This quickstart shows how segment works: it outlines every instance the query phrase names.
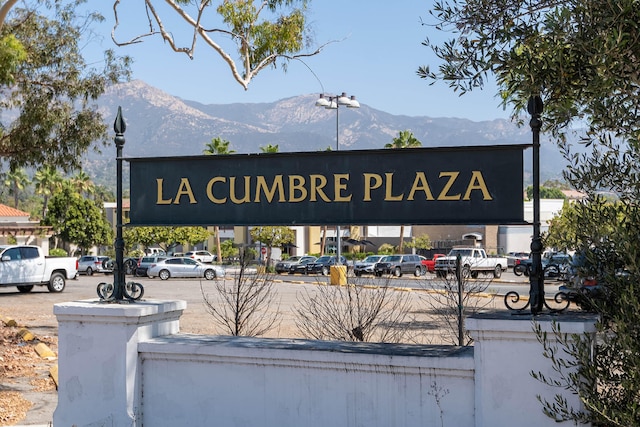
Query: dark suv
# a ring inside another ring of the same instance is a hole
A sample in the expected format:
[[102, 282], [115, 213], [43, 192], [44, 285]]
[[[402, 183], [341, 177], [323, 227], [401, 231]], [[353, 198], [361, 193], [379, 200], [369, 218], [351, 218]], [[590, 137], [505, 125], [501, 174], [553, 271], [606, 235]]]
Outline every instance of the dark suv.
[[384, 258], [374, 266], [374, 275], [380, 277], [385, 274], [392, 274], [397, 277], [401, 277], [404, 273], [413, 273], [417, 278], [425, 273], [425, 268], [422, 264], [419, 256], [411, 254], [403, 254], [401, 255], [390, 255]]
[[[325, 255], [320, 257], [315, 261], [307, 264], [306, 269], [307, 274], [317, 273], [321, 273], [323, 275], [328, 275], [330, 271], [330, 267], [336, 265], [337, 256], [334, 256]], [[347, 266], [347, 261], [345, 257], [341, 255], [341, 264]]]

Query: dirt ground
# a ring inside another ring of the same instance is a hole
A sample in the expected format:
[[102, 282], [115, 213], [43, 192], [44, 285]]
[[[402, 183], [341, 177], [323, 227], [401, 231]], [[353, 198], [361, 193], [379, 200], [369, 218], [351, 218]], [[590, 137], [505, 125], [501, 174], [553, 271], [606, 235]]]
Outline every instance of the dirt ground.
[[22, 327], [16, 326], [8, 326], [1, 322], [0, 327], [0, 426], [11, 426], [25, 419], [27, 413], [35, 403], [25, 398], [25, 395], [42, 392], [55, 392], [56, 386], [49, 371], [58, 362], [54, 360], [41, 359], [34, 347], [40, 342], [44, 343], [55, 352], [57, 348], [57, 337], [39, 337], [31, 341], [25, 341], [20, 332]]

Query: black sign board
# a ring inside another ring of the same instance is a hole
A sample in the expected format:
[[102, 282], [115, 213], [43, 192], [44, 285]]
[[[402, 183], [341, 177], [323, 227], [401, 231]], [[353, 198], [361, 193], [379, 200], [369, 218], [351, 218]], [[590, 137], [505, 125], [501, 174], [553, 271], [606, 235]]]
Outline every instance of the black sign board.
[[131, 225], [287, 225], [350, 224], [508, 224], [523, 223], [523, 151], [527, 145], [394, 149], [375, 150], [206, 156], [126, 159], [130, 162]]

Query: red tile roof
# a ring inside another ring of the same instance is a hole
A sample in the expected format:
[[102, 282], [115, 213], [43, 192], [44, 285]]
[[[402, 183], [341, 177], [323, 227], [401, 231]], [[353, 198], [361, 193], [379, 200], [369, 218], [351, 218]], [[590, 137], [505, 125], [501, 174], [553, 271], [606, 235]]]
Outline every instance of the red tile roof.
[[30, 217], [30, 214], [26, 212], [7, 206], [3, 204], [0, 204], [0, 217]]

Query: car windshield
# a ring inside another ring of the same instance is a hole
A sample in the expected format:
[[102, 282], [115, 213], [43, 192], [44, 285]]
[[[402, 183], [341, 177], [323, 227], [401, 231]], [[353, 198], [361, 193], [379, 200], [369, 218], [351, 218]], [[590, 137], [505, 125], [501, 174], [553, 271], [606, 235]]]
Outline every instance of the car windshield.
[[396, 262], [401, 260], [401, 256], [389, 256], [387, 260], [385, 261], [390, 262]]
[[318, 264], [319, 263], [328, 262], [332, 259], [332, 256], [321, 256], [321, 257], [317, 259]]
[[381, 256], [368, 256], [362, 261], [365, 263], [375, 263], [379, 261], [384, 257]]
[[291, 257], [290, 257], [286, 260], [284, 261], [295, 262], [296, 262], [300, 260], [302, 258], [299, 256], [293, 256]]
[[472, 252], [474, 252], [470, 249], [454, 249], [450, 251], [448, 256], [456, 256], [459, 254], [463, 257], [468, 257], [472, 256]]

